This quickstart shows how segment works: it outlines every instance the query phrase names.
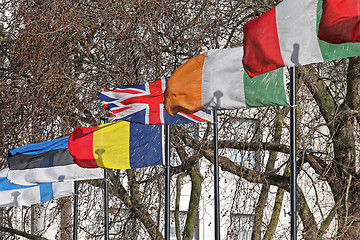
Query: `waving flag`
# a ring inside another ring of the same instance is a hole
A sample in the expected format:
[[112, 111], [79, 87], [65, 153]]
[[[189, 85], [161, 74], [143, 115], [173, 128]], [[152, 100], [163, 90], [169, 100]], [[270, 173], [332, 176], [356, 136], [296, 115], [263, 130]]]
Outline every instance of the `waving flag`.
[[9, 169], [7, 168], [0, 171], [0, 207], [20, 206], [25, 205], [30, 205], [39, 203], [63, 197], [69, 196], [73, 194], [73, 183], [72, 181], [53, 183], [43, 183], [36, 185], [32, 185], [26, 186], [14, 184], [8, 181], [7, 176]]
[[15, 184], [24, 185], [32, 185], [42, 183], [55, 182], [72, 181], [103, 178], [103, 170], [99, 168], [97, 169], [88, 169], [82, 168], [75, 164], [73, 159], [68, 150], [68, 141], [69, 137], [66, 137], [50, 141], [25, 145], [12, 150], [9, 152], [8, 163], [10, 169], [7, 176], [9, 181]]
[[104, 168], [121, 169], [126, 169], [141, 168], [151, 166], [159, 165], [163, 164], [164, 155], [163, 144], [163, 130], [161, 125], [145, 125], [123, 121], [117, 121], [93, 127], [78, 127], [71, 133], [68, 144], [70, 154], [74, 157], [74, 162], [80, 166], [86, 168], [100, 167]]
[[141, 85], [127, 86], [121, 86], [113, 88], [106, 88], [101, 92], [98, 95], [104, 106], [108, 111], [109, 121], [123, 120], [136, 123], [157, 125], [162, 124], [166, 125], [188, 123], [207, 122], [211, 122], [212, 118], [210, 112], [206, 112], [200, 111], [193, 114], [180, 113], [175, 116], [172, 116], [167, 113], [164, 108], [164, 98], [163, 94], [166, 86], [167, 79], [162, 79]]
[[288, 106], [286, 88], [282, 68], [252, 79], [245, 72], [242, 65], [243, 47], [238, 48], [220, 49], [210, 50], [189, 60], [178, 68], [172, 75], [169, 80], [164, 94], [165, 98], [165, 108], [172, 116], [180, 111], [192, 113], [203, 109], [210, 110], [247, 108], [269, 106]]
[[334, 44], [349, 42], [360, 42], [360, 0], [323, 0], [323, 13], [320, 22], [318, 35], [319, 39], [323, 40], [330, 43], [336, 43]]
[[317, 32], [322, 12], [322, 0], [284, 0], [274, 8], [266, 12], [259, 17], [249, 21], [244, 26], [244, 51], [243, 64], [250, 77], [257, 76], [284, 66], [297, 66], [355, 56], [360, 56], [360, 43], [332, 44], [319, 40]]

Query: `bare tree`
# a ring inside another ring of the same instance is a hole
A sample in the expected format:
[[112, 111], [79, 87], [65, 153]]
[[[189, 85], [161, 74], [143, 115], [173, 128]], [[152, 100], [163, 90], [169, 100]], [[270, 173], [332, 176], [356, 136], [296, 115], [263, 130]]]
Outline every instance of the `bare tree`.
[[[139, 84], [168, 76], [187, 59], [209, 49], [242, 46], [242, 24], [274, 6], [278, 1], [141, 1], [34, 0], [8, 0], [1, 5], [0, 52], [0, 146], [2, 155], [1, 168], [5, 167], [7, 151], [21, 145], [50, 140], [67, 135], [77, 126], [97, 125], [105, 114], [97, 97], [97, 92], [103, 88], [127, 84]], [[303, 239], [355, 239], [359, 238], [359, 177], [357, 172], [359, 128], [359, 57], [323, 63], [298, 68], [298, 124], [297, 128], [299, 181], [297, 194], [298, 199], [299, 231]], [[287, 209], [289, 186], [289, 109], [285, 107], [271, 107], [259, 109], [221, 112], [220, 130], [222, 134], [220, 164], [224, 177], [220, 181], [231, 181], [231, 194], [226, 195], [227, 207], [222, 210], [223, 216], [230, 216], [239, 208], [250, 208], [255, 220], [251, 239], [288, 239], [289, 226], [279, 221], [282, 209]], [[162, 165], [152, 168], [122, 171], [114, 170], [110, 172], [111, 218], [111, 227], [117, 230], [113, 235], [119, 239], [134, 239], [138, 238], [163, 239], [164, 187]], [[204, 124], [198, 138], [190, 134], [189, 126], [172, 126], [172, 136], [173, 156], [180, 161], [171, 171], [175, 183], [173, 192], [177, 238], [192, 239], [200, 201], [209, 187], [213, 159], [211, 125]], [[79, 217], [79, 235], [91, 239], [101, 239], [103, 234], [102, 216], [101, 181], [84, 181], [80, 188], [82, 212]], [[14, 208], [3, 212], [1, 231], [36, 238], [30, 235], [27, 227], [13, 224]], [[183, 233], [180, 230], [179, 193], [185, 181], [191, 185], [190, 199]], [[60, 225], [61, 201], [54, 205], [46, 204], [46, 229], [53, 224]], [[256, 167], [235, 162], [229, 154], [228, 149], [234, 149], [246, 154], [256, 154]], [[248, 128], [234, 127], [234, 123], [239, 117], [257, 119], [258, 125], [255, 132], [249, 128], [247, 138], [241, 133]], [[237, 233], [229, 229], [227, 238], [233, 239]], [[252, 206], [240, 199], [248, 199], [254, 202]], [[23, 216], [25, 221], [30, 216], [27, 210]], [[56, 238], [61, 238], [60, 228]]]

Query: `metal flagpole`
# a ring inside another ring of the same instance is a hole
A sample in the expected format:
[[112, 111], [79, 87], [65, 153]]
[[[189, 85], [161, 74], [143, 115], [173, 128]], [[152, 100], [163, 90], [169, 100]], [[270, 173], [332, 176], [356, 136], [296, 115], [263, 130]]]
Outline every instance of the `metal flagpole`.
[[290, 165], [291, 171], [290, 178], [290, 188], [291, 210], [291, 240], [297, 240], [297, 174], [296, 151], [296, 67], [291, 67], [290, 70], [290, 85], [291, 83], [290, 90], [290, 128]]
[[168, 240], [170, 239], [170, 125], [165, 125], [165, 239]]
[[73, 240], [77, 240], [77, 235], [78, 211], [78, 193], [79, 183], [78, 181], [74, 181], [74, 207], [73, 212], [74, 210], [73, 217]]
[[214, 194], [215, 214], [215, 225], [214, 223], [215, 231], [215, 240], [220, 240], [220, 210], [219, 189], [219, 169], [218, 148], [218, 120], [217, 111], [213, 110], [213, 124], [214, 130], [213, 128], [214, 134]]
[[[104, 169], [104, 219], [104, 238], [105, 240], [109, 240], [109, 206], [108, 187], [108, 169]], [[101, 118], [101, 124], [108, 122], [106, 118]]]
[[105, 215], [104, 238], [105, 240], [109, 240], [109, 207], [108, 190], [108, 169], [104, 169], [104, 207]]

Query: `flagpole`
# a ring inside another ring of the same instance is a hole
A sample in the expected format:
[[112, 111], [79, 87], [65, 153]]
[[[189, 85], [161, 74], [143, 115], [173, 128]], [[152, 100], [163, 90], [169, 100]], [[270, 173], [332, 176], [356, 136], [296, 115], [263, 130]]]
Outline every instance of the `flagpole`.
[[220, 210], [219, 189], [219, 169], [218, 148], [218, 120], [217, 111], [213, 109], [213, 113], [214, 141], [214, 192], [215, 212], [215, 225], [214, 223], [215, 231], [215, 240], [220, 240]]
[[74, 181], [74, 207], [73, 212], [74, 210], [73, 217], [73, 240], [77, 240], [77, 234], [78, 216], [78, 193], [79, 183], [78, 181]]
[[[104, 219], [104, 238], [105, 240], [109, 240], [109, 206], [108, 187], [108, 169], [104, 169]], [[109, 121], [105, 118], [101, 118], [101, 125]]]
[[165, 239], [168, 240], [170, 239], [170, 125], [165, 125]]
[[109, 240], [109, 207], [108, 190], [108, 169], [104, 169], [104, 207], [105, 215], [104, 238], [105, 240]]
[[290, 162], [291, 173], [290, 176], [290, 188], [291, 210], [291, 240], [297, 240], [297, 174], [296, 151], [296, 67], [290, 67], [290, 84], [291, 82], [290, 91]]

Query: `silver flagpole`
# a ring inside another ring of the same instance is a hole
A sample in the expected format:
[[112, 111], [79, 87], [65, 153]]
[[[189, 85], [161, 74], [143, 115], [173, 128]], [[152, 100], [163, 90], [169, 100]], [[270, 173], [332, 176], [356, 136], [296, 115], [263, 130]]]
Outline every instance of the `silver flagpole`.
[[74, 207], [73, 212], [74, 210], [73, 217], [73, 240], [77, 240], [77, 234], [78, 216], [78, 193], [79, 183], [78, 181], [74, 181]]
[[[108, 169], [104, 169], [104, 219], [104, 238], [105, 240], [109, 240], [109, 206], [108, 187]], [[101, 125], [109, 121], [105, 118], [101, 118]]]
[[214, 154], [214, 189], [215, 219], [215, 225], [214, 223], [215, 231], [215, 240], [220, 240], [220, 210], [219, 189], [219, 168], [218, 147], [218, 120], [217, 111], [213, 109], [213, 124], [214, 130], [213, 128], [214, 134], [214, 150], [213, 148]]
[[109, 207], [108, 190], [108, 169], [104, 169], [104, 207], [105, 215], [104, 238], [105, 240], [109, 240]]
[[290, 84], [291, 82], [290, 91], [290, 146], [290, 166], [291, 170], [290, 179], [290, 188], [291, 210], [291, 240], [297, 240], [297, 174], [296, 151], [296, 67], [290, 67]]
[[165, 125], [165, 239], [168, 240], [170, 239], [170, 125]]

